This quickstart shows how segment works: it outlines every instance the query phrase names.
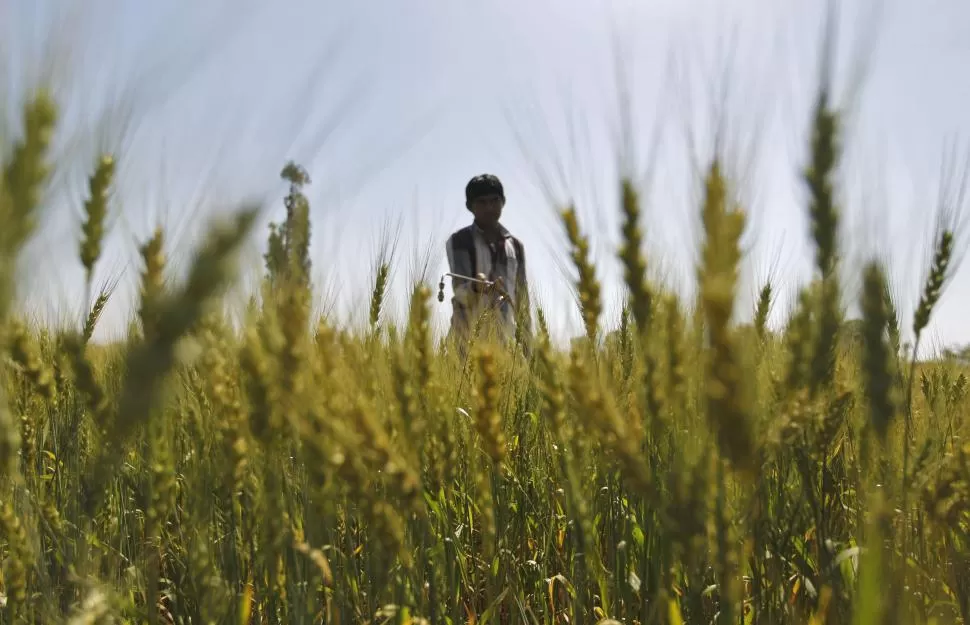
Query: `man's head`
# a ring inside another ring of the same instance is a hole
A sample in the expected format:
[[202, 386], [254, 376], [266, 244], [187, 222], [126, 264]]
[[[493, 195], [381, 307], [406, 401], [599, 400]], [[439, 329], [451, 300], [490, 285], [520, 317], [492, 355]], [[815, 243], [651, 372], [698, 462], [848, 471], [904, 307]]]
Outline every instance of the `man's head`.
[[502, 183], [496, 176], [489, 174], [482, 174], [471, 179], [466, 186], [465, 192], [466, 196], [466, 208], [474, 214], [476, 222], [485, 227], [495, 226], [499, 222], [505, 203], [504, 189]]

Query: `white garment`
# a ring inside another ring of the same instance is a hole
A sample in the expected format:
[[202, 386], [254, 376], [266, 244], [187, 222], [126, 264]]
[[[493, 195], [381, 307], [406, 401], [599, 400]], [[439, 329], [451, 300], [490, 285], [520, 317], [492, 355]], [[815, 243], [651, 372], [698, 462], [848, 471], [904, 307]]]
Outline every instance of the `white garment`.
[[[449, 268], [451, 273], [472, 277], [480, 273], [485, 275], [488, 280], [494, 281], [501, 277], [505, 289], [515, 303], [519, 295], [518, 275], [520, 263], [513, 237], [504, 227], [500, 226], [501, 242], [491, 245], [478, 225], [473, 224], [449, 236], [446, 246]], [[453, 298], [453, 324], [467, 322], [472, 325], [484, 309], [484, 303], [474, 306], [478, 296], [473, 290], [473, 284], [458, 278], [452, 278]], [[516, 321], [513, 307], [506, 300], [500, 308], [500, 330], [507, 339], [514, 336]], [[470, 231], [475, 251], [475, 267], [472, 267], [471, 253], [456, 244], [460, 234], [466, 234]], [[493, 246], [504, 245], [505, 259]]]

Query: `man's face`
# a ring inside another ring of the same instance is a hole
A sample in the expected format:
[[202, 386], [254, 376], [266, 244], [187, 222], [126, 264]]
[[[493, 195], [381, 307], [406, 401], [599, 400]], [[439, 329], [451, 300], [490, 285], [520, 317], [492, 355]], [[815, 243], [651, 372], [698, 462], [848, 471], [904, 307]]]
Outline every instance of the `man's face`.
[[497, 194], [492, 194], [477, 198], [471, 202], [470, 210], [474, 215], [477, 222], [484, 226], [494, 226], [499, 222], [505, 202], [501, 195]]

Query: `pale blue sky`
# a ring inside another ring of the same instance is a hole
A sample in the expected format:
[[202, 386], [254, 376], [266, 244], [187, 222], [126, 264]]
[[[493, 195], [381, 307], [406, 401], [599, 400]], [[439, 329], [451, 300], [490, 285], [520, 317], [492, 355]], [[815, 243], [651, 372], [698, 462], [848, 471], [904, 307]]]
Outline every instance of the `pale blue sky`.
[[[252, 195], [272, 201], [266, 220], [282, 217], [280, 169], [292, 157], [310, 170], [315, 274], [344, 317], [364, 308], [383, 226], [400, 226], [394, 305], [403, 312], [414, 260], [431, 250], [430, 281], [445, 271], [444, 237], [470, 219], [463, 206], [463, 184], [474, 174], [493, 171], [505, 181], [508, 197], [505, 224], [527, 244], [531, 280], [558, 334], [578, 333], [581, 324], [562, 272], [568, 257], [542, 179], [557, 200], [577, 199], [585, 228], [593, 236], [611, 316], [620, 290], [620, 270], [614, 258], [619, 226], [615, 196], [619, 129], [616, 52], [632, 102], [633, 146], [640, 170], [655, 161], [645, 223], [652, 267], [686, 295], [693, 289], [698, 187], [694, 169], [709, 158], [716, 118], [722, 118], [733, 172], [744, 175], [740, 192], [757, 227], [750, 235], [738, 315], [748, 317], [755, 291], [773, 267], [781, 297], [772, 320], [782, 320], [794, 289], [807, 275], [812, 253], [799, 174], [807, 149], [805, 134], [816, 81], [825, 1], [630, 0], [506, 0], [466, 3], [425, 0], [354, 3], [318, 0], [148, 3], [140, 0], [6, 0], [0, 3], [0, 71], [6, 127], [16, 130], [19, 99], [38, 78], [55, 75], [65, 118], [55, 149], [63, 164], [51, 190], [49, 214], [25, 265], [28, 301], [57, 316], [78, 315], [83, 306], [76, 249], [84, 178], [99, 148], [118, 152], [120, 180], [113, 200], [112, 231], [95, 281], [121, 279], [120, 289], [105, 316], [100, 337], [124, 331], [139, 276], [135, 248], [159, 222], [170, 231], [171, 255], [184, 257], [209, 217]], [[866, 0], [843, 4], [838, 31], [836, 97], [852, 106], [844, 170], [849, 290], [857, 288], [860, 259], [876, 250], [891, 259], [908, 327], [925, 263], [946, 149], [970, 147], [970, 4], [962, 0]], [[969, 343], [970, 269], [956, 273], [930, 328], [935, 343]], [[267, 230], [261, 228], [246, 255], [255, 270]], [[437, 320], [444, 324], [451, 309], [435, 301]]]

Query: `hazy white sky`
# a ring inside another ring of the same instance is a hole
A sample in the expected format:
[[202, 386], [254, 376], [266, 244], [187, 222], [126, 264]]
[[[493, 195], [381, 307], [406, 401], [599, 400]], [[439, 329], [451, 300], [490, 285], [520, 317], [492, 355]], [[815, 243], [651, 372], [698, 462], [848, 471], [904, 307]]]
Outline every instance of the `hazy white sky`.
[[[113, 150], [120, 158], [110, 237], [95, 281], [122, 281], [99, 335], [124, 332], [140, 270], [134, 247], [159, 223], [168, 230], [173, 263], [191, 249], [208, 218], [254, 195], [269, 202], [266, 222], [283, 215], [280, 169], [289, 158], [305, 164], [312, 178], [314, 264], [323, 297], [335, 297], [341, 315], [363, 310], [383, 230], [400, 228], [394, 284], [395, 307], [402, 309], [421, 254], [432, 253], [427, 277], [436, 284], [445, 269], [444, 238], [471, 218], [463, 206], [463, 186], [472, 175], [492, 171], [505, 181], [508, 201], [504, 222], [527, 245], [530, 278], [557, 332], [577, 333], [581, 325], [566, 282], [568, 258], [552, 202], [575, 199], [594, 243], [611, 315], [621, 291], [619, 267], [614, 259], [619, 227], [616, 199], [619, 147], [628, 142], [645, 182], [650, 268], [686, 295], [693, 289], [697, 242], [698, 169], [710, 158], [714, 133], [720, 128], [752, 222], [738, 315], [748, 317], [758, 286], [770, 275], [781, 297], [772, 320], [782, 320], [794, 290], [809, 274], [812, 250], [800, 171], [807, 153], [806, 130], [818, 74], [825, 1], [674, 1], [493, 0], [485, 4], [432, 1], [347, 3], [318, 0], [146, 3], [139, 0], [6, 0], [0, 3], [0, 70], [5, 127], [18, 133], [20, 98], [38, 79], [55, 76], [64, 117], [55, 147], [62, 164], [51, 191], [47, 220], [30, 252], [26, 288], [31, 301], [60, 316], [83, 309], [77, 246], [85, 176], [99, 149]], [[849, 109], [843, 179], [848, 297], [857, 286], [860, 261], [874, 252], [890, 259], [908, 326], [925, 269], [947, 153], [967, 157], [970, 144], [970, 4], [962, 0], [859, 0], [838, 8], [836, 98]], [[969, 343], [970, 269], [961, 266], [931, 324], [935, 343]], [[618, 87], [630, 93], [632, 131], [627, 142], [620, 124]], [[257, 269], [266, 229], [260, 229], [247, 257]], [[446, 301], [435, 309], [442, 324], [451, 311]]]

